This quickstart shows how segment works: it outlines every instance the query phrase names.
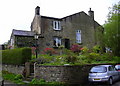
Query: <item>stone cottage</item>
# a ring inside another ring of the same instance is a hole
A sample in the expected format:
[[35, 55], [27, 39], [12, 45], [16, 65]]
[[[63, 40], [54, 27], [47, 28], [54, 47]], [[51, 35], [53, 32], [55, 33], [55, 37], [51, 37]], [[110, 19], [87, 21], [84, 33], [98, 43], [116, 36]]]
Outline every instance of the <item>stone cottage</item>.
[[35, 46], [34, 43], [35, 43], [34, 36], [34, 32], [21, 30], [17, 30], [13, 29], [10, 39], [9, 44], [9, 48], [12, 49], [16, 47], [30, 47]]
[[[91, 7], [87, 15], [86, 13], [82, 11], [62, 18], [57, 18], [44, 16], [40, 15], [40, 8], [38, 5], [35, 9], [35, 15], [31, 24], [31, 31], [26, 32], [28, 31], [23, 31], [24, 34], [24, 32], [27, 34], [20, 37], [29, 38], [33, 38], [28, 41], [26, 40], [25, 39], [26, 43], [24, 43], [24, 39], [21, 39], [18, 43], [17, 39], [13, 40], [17, 42], [14, 43], [14, 45], [23, 46], [23, 43], [24, 45], [24, 46], [28, 46], [29, 45], [25, 45], [26, 44], [28, 43], [31, 46], [33, 46], [35, 42], [34, 41], [33, 36], [35, 35], [33, 34], [38, 34], [39, 36], [37, 43], [38, 41], [38, 46], [40, 50], [50, 47], [48, 48], [57, 48], [62, 45], [64, 45], [64, 47], [69, 49], [72, 44], [76, 44], [76, 43], [81, 45], [82, 46], [88, 46], [86, 47], [91, 48], [96, 45], [101, 45], [102, 43], [102, 35], [104, 30], [102, 26], [94, 20], [94, 11], [91, 10]], [[14, 36], [14, 31], [16, 30], [13, 30], [13, 34]], [[12, 40], [11, 38], [11, 42], [12, 44]], [[18, 32], [19, 34], [19, 31]]]
[[45, 38], [39, 38], [38, 43], [39, 43], [39, 47], [40, 49], [43, 48], [52, 47], [56, 48], [60, 46], [61, 45], [62, 45], [66, 46], [64, 47], [69, 49], [71, 45], [77, 43], [83, 45], [81, 46], [86, 46], [90, 48], [91, 48], [96, 45], [100, 45], [102, 40], [102, 34], [104, 29], [103, 29], [101, 25], [97, 23], [94, 19], [94, 11], [91, 10], [91, 7], [89, 11], [88, 10], [88, 15], [84, 12], [83, 11], [78, 13], [73, 14], [62, 18], [55, 18], [51, 17], [43, 16], [40, 15], [40, 7], [37, 6], [35, 9], [35, 15], [33, 21], [31, 25], [31, 31], [32, 31], [43, 36]]

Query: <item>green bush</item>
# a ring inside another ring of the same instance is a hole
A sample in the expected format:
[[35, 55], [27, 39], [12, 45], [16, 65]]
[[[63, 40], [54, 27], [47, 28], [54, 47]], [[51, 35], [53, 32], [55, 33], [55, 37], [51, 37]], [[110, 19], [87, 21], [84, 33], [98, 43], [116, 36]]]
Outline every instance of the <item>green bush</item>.
[[116, 56], [114, 58], [113, 56], [113, 60], [117, 63], [120, 63], [120, 57]]
[[18, 75], [11, 73], [7, 71], [2, 71], [2, 76], [4, 80], [8, 80], [13, 82], [17, 84], [25, 84], [22, 80], [22, 75], [18, 74]]
[[14, 79], [15, 80], [23, 79], [24, 78], [23, 75], [19, 74], [15, 76]]
[[31, 59], [31, 54], [32, 56], [31, 49], [32, 48], [15, 48], [17, 49], [6, 50], [2, 50], [2, 63], [7, 64], [14, 64], [18, 65], [23, 64]]
[[60, 82], [47, 82], [43, 79], [38, 80], [40, 79], [32, 79], [32, 80], [29, 84], [28, 86], [69, 86], [67, 84]]
[[93, 52], [97, 53], [101, 52], [101, 49], [99, 45], [97, 45], [93, 47]]

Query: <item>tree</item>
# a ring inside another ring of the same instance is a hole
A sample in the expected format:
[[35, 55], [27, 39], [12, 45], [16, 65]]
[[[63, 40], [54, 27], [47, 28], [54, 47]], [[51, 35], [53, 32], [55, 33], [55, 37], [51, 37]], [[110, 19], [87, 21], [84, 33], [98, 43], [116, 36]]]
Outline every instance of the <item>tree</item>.
[[104, 33], [105, 46], [109, 48], [111, 48], [112, 51], [114, 55], [119, 56], [120, 56], [120, 2], [117, 3], [119, 4], [115, 4], [111, 9], [110, 7], [110, 11], [108, 15], [108, 20], [107, 21], [104, 25], [105, 30]]

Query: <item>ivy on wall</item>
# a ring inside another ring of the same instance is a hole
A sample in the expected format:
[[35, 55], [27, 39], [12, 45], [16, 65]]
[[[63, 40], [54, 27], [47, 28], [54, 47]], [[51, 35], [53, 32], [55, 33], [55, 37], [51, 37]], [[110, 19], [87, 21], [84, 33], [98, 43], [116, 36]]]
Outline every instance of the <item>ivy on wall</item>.
[[35, 46], [35, 41], [34, 37], [26, 37], [20, 36], [16, 36], [15, 39], [15, 43], [17, 47], [31, 47]]

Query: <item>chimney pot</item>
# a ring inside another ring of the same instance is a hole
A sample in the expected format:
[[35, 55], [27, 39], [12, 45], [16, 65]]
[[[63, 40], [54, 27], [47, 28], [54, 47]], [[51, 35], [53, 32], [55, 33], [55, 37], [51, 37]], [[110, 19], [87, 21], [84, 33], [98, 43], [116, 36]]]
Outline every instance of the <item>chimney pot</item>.
[[35, 9], [35, 15], [40, 15], [40, 7], [38, 5]]

